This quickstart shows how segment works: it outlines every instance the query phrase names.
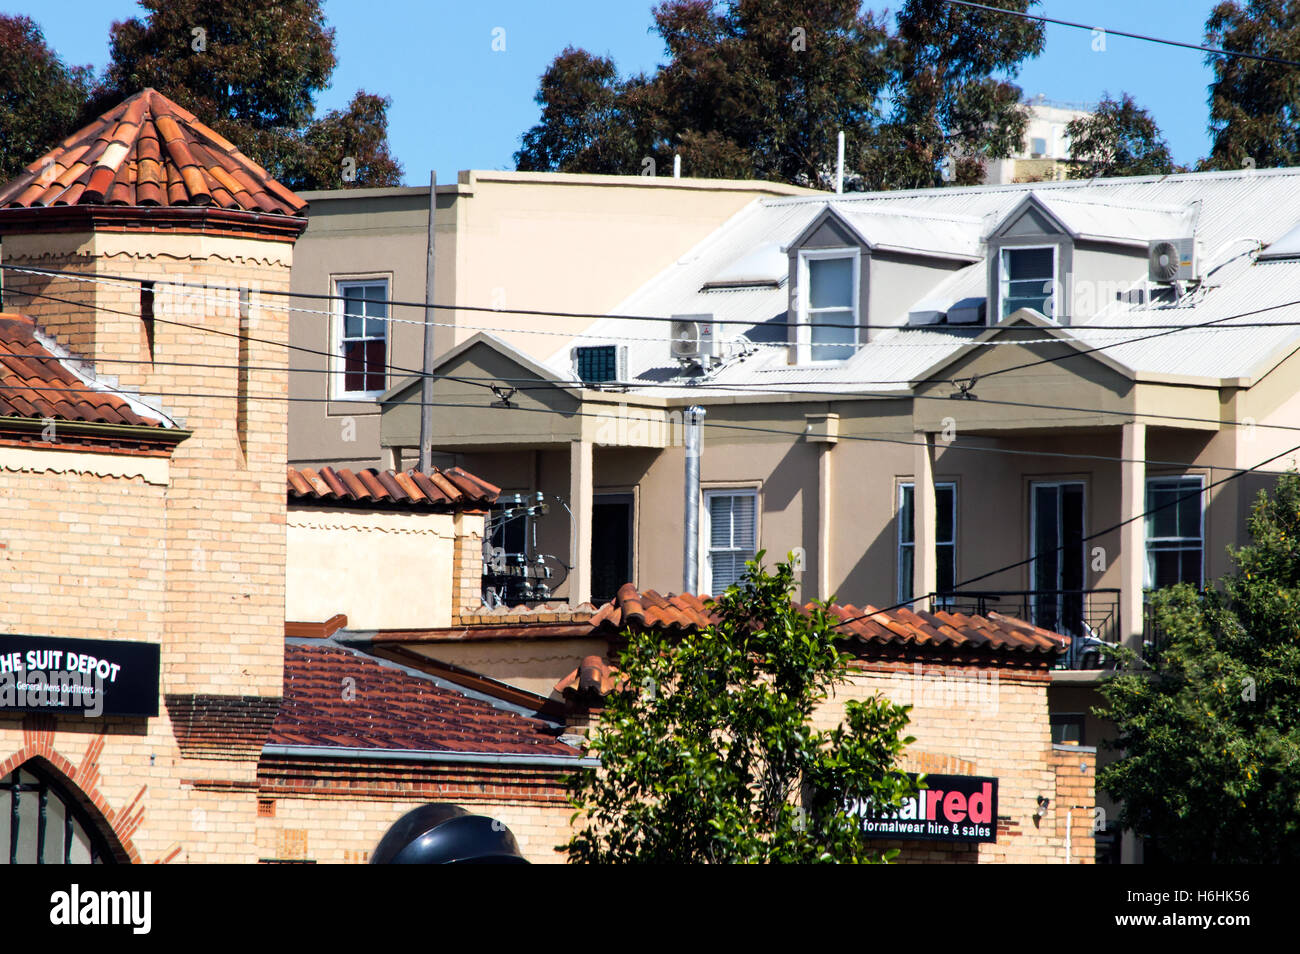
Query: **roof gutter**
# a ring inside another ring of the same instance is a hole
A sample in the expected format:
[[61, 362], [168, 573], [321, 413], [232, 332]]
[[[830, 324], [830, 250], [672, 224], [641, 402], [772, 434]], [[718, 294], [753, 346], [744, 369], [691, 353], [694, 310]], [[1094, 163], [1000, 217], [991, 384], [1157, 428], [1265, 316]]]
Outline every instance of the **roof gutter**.
[[573, 768], [599, 767], [600, 759], [590, 756], [578, 756], [472, 753], [401, 749], [384, 749], [336, 746], [284, 745], [267, 745], [262, 748], [262, 755], [266, 757], [310, 758], [345, 758], [365, 760], [382, 760], [493, 765], [512, 765], [536, 767]]
[[[178, 444], [191, 436], [193, 432], [184, 428], [159, 425], [133, 425], [53, 419], [56, 431], [76, 436], [95, 437], [103, 439], [122, 438], [163, 445]], [[28, 432], [41, 432], [51, 422], [47, 419], [37, 418], [0, 417], [0, 429]], [[103, 393], [119, 394], [119, 392], [108, 391]]]

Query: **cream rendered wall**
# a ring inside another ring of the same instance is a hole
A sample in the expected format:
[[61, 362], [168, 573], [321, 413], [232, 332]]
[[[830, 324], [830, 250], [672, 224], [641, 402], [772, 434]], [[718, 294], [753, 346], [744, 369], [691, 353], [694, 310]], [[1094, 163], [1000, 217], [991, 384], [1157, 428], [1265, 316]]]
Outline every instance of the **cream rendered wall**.
[[432, 659], [459, 666], [545, 697], [561, 698], [554, 690], [555, 684], [577, 668], [582, 659], [589, 655], [606, 656], [608, 641], [601, 637], [585, 639], [464, 640], [433, 643], [405, 644], [406, 648]]
[[[373, 510], [294, 507], [289, 508], [286, 604], [286, 620], [318, 623], [340, 613], [347, 615], [350, 629], [424, 628], [450, 625], [453, 606], [454, 515], [445, 514], [377, 511]], [[482, 517], [470, 518], [481, 525]]]
[[[601, 313], [609, 310], [758, 197], [806, 194], [810, 191], [775, 183], [640, 176], [597, 176], [462, 170], [457, 183], [438, 185], [435, 225], [435, 301], [439, 306], [462, 305], [463, 309], [439, 308], [435, 315], [435, 351], [439, 354], [486, 328], [537, 359], [549, 357], [563, 338], [529, 331], [580, 333], [593, 319], [556, 319], [473, 310], [468, 306]], [[340, 278], [387, 277], [392, 299], [423, 303], [426, 283], [428, 187], [302, 193], [309, 202], [308, 228], [300, 240], [291, 286], [295, 292], [329, 295]], [[329, 358], [334, 348], [331, 316], [297, 312], [291, 318], [292, 343], [301, 350], [292, 351], [290, 460], [299, 465], [380, 466], [378, 405], [372, 400], [331, 400], [327, 389]], [[389, 325], [389, 387], [422, 366], [423, 327], [424, 311], [418, 307], [396, 307]], [[302, 309], [331, 311], [329, 302], [299, 299], [292, 304]]]
[[[471, 198], [457, 205], [456, 302], [461, 305], [600, 313], [612, 308], [759, 197], [815, 194], [811, 190], [765, 182], [640, 176], [638, 168], [623, 176], [504, 172], [472, 170], [460, 173], [460, 185]], [[583, 332], [595, 319], [540, 318], [533, 316], [457, 311], [454, 345], [474, 335], [474, 325], [495, 325], [494, 333], [536, 360], [548, 359], [561, 339], [552, 334], [529, 334], [530, 329], [571, 334]]]

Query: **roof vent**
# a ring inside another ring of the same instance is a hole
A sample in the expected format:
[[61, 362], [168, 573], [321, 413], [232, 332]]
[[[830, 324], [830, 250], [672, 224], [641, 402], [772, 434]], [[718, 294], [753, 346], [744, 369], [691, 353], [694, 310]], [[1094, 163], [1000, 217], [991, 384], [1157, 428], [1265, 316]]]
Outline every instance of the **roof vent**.
[[985, 297], [967, 297], [957, 301], [947, 310], [947, 323], [951, 325], [968, 325], [981, 324], [985, 323], [986, 301]]

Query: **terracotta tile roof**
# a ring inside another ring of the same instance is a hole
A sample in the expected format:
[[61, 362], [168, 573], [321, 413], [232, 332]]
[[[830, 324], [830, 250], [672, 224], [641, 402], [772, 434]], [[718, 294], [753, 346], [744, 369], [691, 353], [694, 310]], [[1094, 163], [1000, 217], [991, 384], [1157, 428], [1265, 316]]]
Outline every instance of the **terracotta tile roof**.
[[[531, 718], [360, 653], [331, 644], [319, 645], [288, 643], [285, 651], [284, 696], [267, 744], [508, 755], [582, 756], [580, 751], [556, 739], [561, 729], [542, 720]], [[355, 697], [345, 701], [341, 688], [347, 679], [355, 680]]]
[[[882, 612], [868, 605], [863, 607], [835, 604], [831, 608], [832, 615], [847, 622], [841, 629], [859, 646], [890, 646], [940, 650], [957, 649], [1036, 654], [1050, 657], [1065, 651], [1070, 638], [1017, 619], [996, 613], [980, 616], [944, 612], [920, 613], [903, 608]], [[640, 592], [628, 583], [591, 618], [592, 626], [615, 632], [625, 626], [681, 632], [710, 624], [716, 618], [706, 604], [710, 597], [687, 594], [663, 596], [652, 590]]]
[[832, 614], [842, 620], [853, 620], [841, 627], [842, 631], [852, 634], [856, 642], [864, 645], [887, 646], [909, 646], [939, 650], [987, 650], [1002, 653], [1016, 653], [1054, 657], [1068, 649], [1069, 637], [1037, 626], [1017, 618], [991, 612], [984, 616], [945, 612], [916, 612], [902, 607], [883, 613], [868, 605], [861, 608], [836, 604], [831, 609]]
[[603, 698], [617, 686], [620, 680], [619, 674], [612, 665], [600, 656], [592, 654], [583, 658], [577, 668], [558, 681], [553, 688], [569, 700], [591, 703]]
[[28, 208], [62, 206], [211, 207], [248, 212], [303, 216], [307, 203], [275, 180], [263, 168], [237, 150], [235, 146], [170, 99], [152, 89], [145, 89], [118, 105], [29, 165], [23, 173], [0, 189], [0, 208]]
[[9, 417], [61, 420], [75, 422], [164, 427], [169, 423], [162, 414], [110, 387], [102, 381], [77, 373], [79, 362], [41, 332], [31, 319], [13, 313], [0, 313], [0, 418]]
[[288, 495], [291, 501], [356, 505], [396, 506], [440, 510], [483, 509], [491, 505], [501, 492], [499, 488], [457, 467], [446, 470], [433, 469], [426, 473], [414, 470], [403, 472], [368, 469], [355, 472], [325, 466], [317, 470], [289, 466], [287, 472]]
[[[716, 621], [707, 595], [679, 594], [663, 595], [654, 590], [639, 591], [633, 584], [623, 584], [615, 598], [589, 614], [582, 610], [560, 613], [519, 607], [458, 617], [454, 626], [424, 630], [390, 630], [374, 633], [373, 643], [453, 642], [483, 640], [603, 637], [612, 640], [626, 627], [683, 634]], [[882, 612], [872, 606], [832, 605], [831, 614], [846, 622], [842, 628], [850, 651], [886, 648], [941, 652], [957, 650], [1018, 654], [1021, 658], [1038, 656], [1047, 663], [1069, 646], [1069, 637], [996, 612], [981, 616], [943, 612], [919, 613], [903, 608]]]
[[654, 590], [639, 591], [631, 584], [625, 584], [618, 590], [614, 599], [600, 607], [591, 620], [593, 627], [615, 630], [628, 626], [640, 629], [661, 629], [669, 631], [681, 631], [709, 624], [715, 618], [705, 603], [711, 597], [685, 594], [663, 596]]

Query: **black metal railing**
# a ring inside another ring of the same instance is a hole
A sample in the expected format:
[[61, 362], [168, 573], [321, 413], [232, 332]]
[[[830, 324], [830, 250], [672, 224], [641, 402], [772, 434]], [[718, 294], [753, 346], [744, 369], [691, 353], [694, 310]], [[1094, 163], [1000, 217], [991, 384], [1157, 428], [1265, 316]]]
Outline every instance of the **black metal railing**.
[[968, 614], [984, 615], [991, 611], [1025, 620], [1043, 628], [1071, 636], [1070, 647], [1058, 660], [1057, 669], [1103, 669], [1114, 661], [1109, 649], [1121, 640], [1119, 612], [1120, 589], [1094, 589], [1089, 590], [961, 590], [937, 597], [933, 602], [935, 608]]

